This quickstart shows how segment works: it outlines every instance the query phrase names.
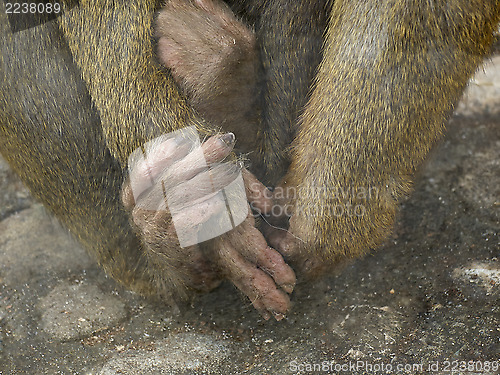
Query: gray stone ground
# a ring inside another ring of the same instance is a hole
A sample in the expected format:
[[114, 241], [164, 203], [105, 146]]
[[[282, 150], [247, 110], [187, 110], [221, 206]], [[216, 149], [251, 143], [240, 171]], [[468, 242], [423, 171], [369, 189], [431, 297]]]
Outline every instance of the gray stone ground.
[[[394, 233], [381, 249], [349, 265], [335, 276], [323, 279], [312, 285], [299, 285], [293, 295], [293, 308], [285, 321], [268, 323], [260, 319], [251, 306], [229, 285], [223, 285], [213, 293], [200, 297], [191, 308], [180, 314], [126, 291], [105, 275], [61, 226], [34, 202], [4, 162], [0, 161], [0, 347], [0, 374], [208, 374], [381, 373], [499, 374], [500, 329], [500, 55], [472, 82], [466, 97], [460, 105], [446, 135], [417, 176], [414, 193], [402, 206]], [[323, 364], [322, 371], [313, 371], [309, 366]]]

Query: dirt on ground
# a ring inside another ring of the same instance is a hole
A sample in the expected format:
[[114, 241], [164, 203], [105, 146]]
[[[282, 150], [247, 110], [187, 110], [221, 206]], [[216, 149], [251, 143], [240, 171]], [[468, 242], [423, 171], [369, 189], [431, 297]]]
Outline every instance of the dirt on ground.
[[122, 288], [104, 273], [64, 228], [33, 199], [4, 162], [0, 160], [0, 374], [307, 374], [311, 373], [374, 374], [498, 374], [500, 368], [500, 57], [495, 57], [471, 83], [467, 93], [449, 124], [447, 133], [418, 173], [411, 197], [402, 204], [393, 234], [380, 249], [348, 265], [337, 274], [307, 285], [298, 285], [292, 297], [294, 307], [282, 322], [263, 321], [246, 300], [230, 284], [224, 284], [212, 293], [202, 296], [190, 307], [180, 312], [142, 298]]

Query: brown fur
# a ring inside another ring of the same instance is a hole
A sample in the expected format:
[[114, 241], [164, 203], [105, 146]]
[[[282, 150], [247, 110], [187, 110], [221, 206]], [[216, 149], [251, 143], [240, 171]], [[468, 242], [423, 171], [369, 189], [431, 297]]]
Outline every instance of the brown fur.
[[[353, 0], [317, 1], [228, 1], [236, 13], [254, 26], [260, 62], [258, 87], [262, 101], [250, 105], [259, 113], [253, 156], [252, 170], [262, 181], [274, 185], [284, 177], [282, 186], [296, 188], [291, 200], [295, 209], [290, 224], [291, 235], [271, 243], [296, 266], [318, 262], [329, 267], [343, 257], [355, 257], [380, 244], [390, 231], [399, 199], [410, 190], [412, 174], [443, 130], [446, 121], [469, 79], [489, 51], [500, 15], [500, 3], [496, 0], [454, 0], [446, 2], [380, 1], [365, 3]], [[134, 0], [121, 4], [104, 0], [81, 0], [79, 6], [66, 11], [59, 20], [12, 35], [4, 12], [0, 12], [1, 41], [0, 70], [0, 151], [31, 190], [76, 235], [111, 276], [141, 293], [167, 296], [190, 287], [190, 275], [208, 264], [199, 257], [218, 263], [251, 299], [262, 314], [273, 313], [278, 319], [289, 307], [287, 298], [293, 278], [275, 275], [288, 270], [265, 245], [251, 221], [186, 257], [175, 245], [158, 250], [149, 246], [155, 240], [134, 232], [120, 198], [129, 154], [147, 141], [167, 132], [194, 124], [203, 135], [214, 133], [223, 123], [215, 110], [210, 122], [200, 116], [181, 93], [171, 74], [154, 61], [153, 18], [157, 4], [151, 0]], [[244, 263], [257, 264], [263, 260], [281, 264], [266, 271], [276, 282], [261, 275], [255, 279], [266, 285], [253, 284]], [[363, 206], [363, 215], [337, 215], [336, 207]], [[254, 68], [254, 61], [241, 74], [247, 78]], [[230, 81], [220, 80], [220, 88], [231, 86]], [[161, 235], [157, 221], [152, 233]], [[224, 130], [232, 131], [231, 118]], [[253, 254], [253, 241], [260, 244]], [[177, 266], [184, 259], [187, 269]]]

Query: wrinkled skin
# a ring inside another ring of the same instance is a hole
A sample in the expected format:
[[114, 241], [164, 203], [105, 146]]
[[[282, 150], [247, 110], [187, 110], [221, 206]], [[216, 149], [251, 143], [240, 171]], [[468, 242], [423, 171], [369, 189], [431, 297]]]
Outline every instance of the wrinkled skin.
[[[227, 278], [243, 292], [266, 320], [273, 316], [278, 320], [282, 319], [290, 304], [289, 296], [295, 285], [295, 273], [284, 261], [282, 256], [268, 245], [262, 234], [255, 227], [254, 218], [250, 211], [245, 221], [234, 229], [211, 241], [208, 250], [203, 250], [197, 245], [179, 249], [179, 241], [168, 208], [156, 209], [162, 206], [164, 196], [169, 196], [170, 202], [186, 201], [188, 207], [182, 211], [177, 226], [196, 232], [196, 228], [227, 208], [216, 194], [208, 193], [201, 188], [215, 181], [215, 191], [219, 191], [230, 183], [240, 170], [235, 163], [221, 163], [232, 151], [235, 141], [233, 133], [228, 133], [222, 136], [213, 136], [202, 144], [204, 158], [199, 158], [195, 152], [185, 147], [179, 147], [174, 138], [155, 144], [149, 152], [150, 158], [130, 163], [131, 176], [123, 187], [122, 196], [125, 207], [130, 210], [135, 225], [141, 233], [144, 242], [151, 252], [164, 253], [171, 267], [181, 269], [186, 283], [193, 289], [206, 292], [216, 287], [223, 278]], [[249, 171], [242, 170], [250, 205], [265, 211], [271, 205], [269, 192]]]

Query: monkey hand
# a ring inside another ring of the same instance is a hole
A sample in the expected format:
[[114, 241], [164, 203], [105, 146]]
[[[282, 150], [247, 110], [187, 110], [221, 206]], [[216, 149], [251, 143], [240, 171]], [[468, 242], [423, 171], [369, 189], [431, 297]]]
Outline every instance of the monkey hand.
[[[174, 78], [191, 100], [198, 99], [206, 101], [207, 96], [211, 96], [219, 90], [227, 90], [226, 82], [219, 82], [218, 78], [223, 74], [227, 77], [227, 70], [231, 70], [231, 76], [247, 76], [236, 71], [244, 68], [246, 59], [255, 59], [255, 41], [253, 33], [242, 23], [236, 19], [229, 7], [221, 1], [207, 0], [170, 0], [159, 13], [156, 24], [156, 35], [158, 39], [158, 55], [161, 62], [170, 69]], [[250, 79], [255, 80], [254, 74]]]
[[[165, 139], [159, 138], [146, 144], [143, 156], [143, 150], [136, 150], [129, 159], [129, 176], [122, 189], [122, 200], [126, 209], [130, 212], [133, 225], [141, 237], [149, 270], [153, 279], [164, 280], [167, 294], [172, 294], [174, 298], [184, 298], [188, 289], [205, 292], [214, 288], [220, 283], [221, 277], [212, 260], [202, 250], [196, 241], [188, 246], [180, 247], [180, 238], [188, 239], [197, 237], [197, 229], [213, 215], [225, 209], [225, 204], [213, 191], [220, 190], [229, 184], [239, 172], [239, 168], [233, 163], [220, 164], [209, 171], [208, 166], [224, 159], [232, 150], [234, 143], [234, 136], [229, 133], [220, 137], [211, 137], [201, 146], [201, 150], [194, 150], [192, 144], [180, 136]], [[172, 217], [172, 209], [177, 211], [175, 224]]]
[[[282, 256], [275, 250], [269, 247], [261, 232], [256, 228], [254, 218], [250, 212], [246, 220], [233, 230], [214, 240], [214, 245], [220, 266], [225, 276], [235, 284], [251, 301], [253, 305], [266, 320], [273, 316], [277, 321], [282, 319], [290, 306], [288, 294], [292, 293], [296, 281], [294, 272], [284, 261]], [[269, 190], [249, 172], [244, 168], [243, 173], [247, 197], [251, 206], [262, 211], [267, 210], [271, 203], [271, 196]]]
[[[131, 217], [142, 239], [149, 270], [153, 279], [160, 280], [175, 297], [183, 297], [189, 289], [205, 292], [216, 287], [223, 278], [230, 279], [249, 299], [266, 320], [273, 315], [279, 321], [288, 310], [290, 302], [287, 293], [291, 293], [295, 284], [295, 274], [278, 252], [270, 248], [260, 232], [255, 228], [253, 216], [249, 215], [240, 225], [212, 240], [199, 244], [195, 241], [181, 249], [179, 238], [198, 239], [198, 228], [227, 209], [226, 204], [217, 193], [233, 182], [240, 170], [236, 163], [220, 163], [232, 151], [235, 139], [233, 134], [229, 133], [222, 136], [209, 138], [201, 147], [205, 164], [193, 151], [174, 138], [157, 142], [148, 148], [148, 159], [132, 158], [130, 164], [130, 175], [122, 190], [122, 197], [125, 207], [131, 211]], [[243, 172], [248, 197], [253, 205], [262, 206], [264, 188], [248, 171]], [[176, 211], [176, 220], [172, 219], [172, 211]], [[172, 205], [183, 208], [172, 210]], [[211, 186], [212, 191], [207, 191], [206, 186]]]

